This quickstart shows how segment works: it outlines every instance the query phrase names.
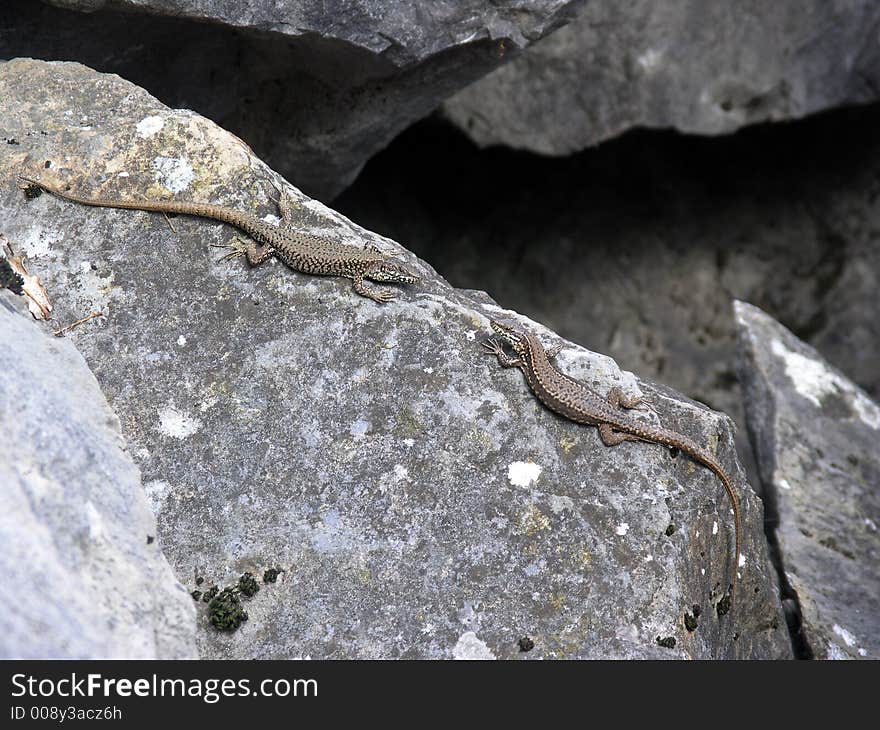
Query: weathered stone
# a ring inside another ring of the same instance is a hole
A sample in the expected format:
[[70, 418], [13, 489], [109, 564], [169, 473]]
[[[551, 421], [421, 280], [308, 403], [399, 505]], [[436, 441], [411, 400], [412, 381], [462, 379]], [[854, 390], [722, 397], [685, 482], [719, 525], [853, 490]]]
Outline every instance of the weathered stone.
[[583, 149], [637, 127], [671, 127], [684, 132], [715, 135], [730, 132], [754, 122], [791, 119], [834, 107], [877, 100], [880, 87], [880, 46], [876, 38], [880, 4], [869, 0], [830, 3], [825, 0], [741, 0], [737, 3], [697, 0], [592, 0], [575, 21], [444, 103], [445, 114], [481, 145], [503, 144], [555, 156]]
[[84, 360], [69, 341], [51, 338], [25, 312], [24, 302], [7, 291], [0, 291], [0, 500], [0, 575], [3, 579], [4, 607], [0, 615], [0, 658], [195, 658], [195, 617], [192, 602], [163, 556], [154, 518], [144, 495], [138, 470], [126, 451], [116, 416], [111, 411]]
[[[300, 226], [355, 245], [378, 245], [424, 276], [384, 306], [354, 295], [349, 281], [306, 276], [273, 262], [251, 270], [241, 261], [219, 263], [211, 244], [224, 244], [232, 234], [227, 226], [178, 216], [172, 229], [160, 215], [82, 207], [46, 195], [30, 201], [11, 184], [0, 190], [6, 230], [47, 284], [61, 322], [100, 307], [108, 316], [72, 333], [122, 420], [159, 515], [160, 535], [174, 568], [200, 595], [200, 649], [203, 657], [781, 657], [791, 653], [762, 530], [762, 505], [742, 478], [727, 418], [620, 370], [611, 359], [569, 344], [560, 356], [561, 367], [604, 393], [613, 383], [642, 396], [664, 421], [714, 448], [742, 491], [746, 528], [740, 599], [723, 618], [714, 610], [732, 574], [731, 510], [721, 485], [709, 471], [656, 445], [628, 443], [608, 450], [593, 429], [559, 419], [538, 404], [518, 372], [504, 371], [480, 351], [489, 315], [516, 318], [483, 295], [454, 289], [409, 252], [289, 188]], [[0, 95], [11, 101], [4, 121], [20, 144], [0, 147], [0, 174], [53, 162], [39, 174], [87, 194], [208, 199], [258, 213], [274, 212], [272, 181], [285, 184], [230, 135], [192, 113], [168, 110], [131, 84], [73, 65], [21, 61], [0, 65]], [[235, 631], [219, 632], [210, 626], [206, 607], [222, 592], [271, 569], [282, 571], [250, 598], [234, 592], [248, 618]], [[703, 608], [696, 631], [688, 632], [683, 619], [696, 603]], [[538, 324], [519, 319], [551, 343], [559, 339]], [[676, 637], [675, 648], [659, 647], [657, 637]], [[524, 654], [518, 641], [526, 635], [536, 646]]]
[[501, 0], [488, 4], [479, 0], [450, 0], [415, 3], [403, 0], [267, 0], [246, 3], [223, 0], [115, 0], [112, 4], [79, 0], [55, 0], [52, 5], [97, 11], [87, 15], [26, 0], [5, 0], [0, 28], [0, 60], [21, 57], [80, 61], [98, 70], [117, 73], [145, 88], [170, 105], [193, 108], [234, 132], [310, 194], [329, 199], [348, 185], [368, 158], [414, 121], [430, 113], [444, 99], [495, 68], [518, 51], [565, 22], [582, 0]]
[[748, 461], [750, 452], [736, 373], [736, 335], [731, 299], [749, 300], [772, 314], [849, 375], [876, 400], [880, 399], [880, 318], [876, 315], [880, 280], [880, 104], [834, 112], [787, 125], [763, 125], [718, 139], [687, 137], [667, 132], [640, 132], [569, 158], [546, 158], [501, 148], [480, 151], [448, 126], [432, 121], [418, 125], [371, 162], [359, 180], [337, 202], [340, 210], [370, 229], [411, 243], [414, 252], [434, 265], [455, 286], [487, 289], [496, 300], [543, 323], [568, 338], [612, 356], [624, 368], [662, 382], [733, 417], [738, 426], [738, 453]]
[[776, 530], [785, 576], [799, 597], [803, 636], [817, 658], [880, 658], [880, 442], [880, 406], [815, 351], [758, 308], [740, 301], [734, 306], [740, 333], [741, 373], [745, 394], [747, 419], [767, 496], [775, 499], [778, 523]]

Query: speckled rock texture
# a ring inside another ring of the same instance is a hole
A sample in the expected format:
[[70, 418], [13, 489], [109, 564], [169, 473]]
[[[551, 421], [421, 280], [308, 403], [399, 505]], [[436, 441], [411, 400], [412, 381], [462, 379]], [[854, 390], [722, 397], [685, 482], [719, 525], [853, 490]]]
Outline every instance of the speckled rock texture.
[[[216, 631], [201, 599], [199, 644], [202, 657], [275, 658], [305, 657], [364, 658], [788, 657], [792, 654], [762, 530], [763, 510], [736, 461], [730, 419], [620, 370], [612, 360], [568, 343], [558, 359], [563, 369], [603, 393], [616, 383], [652, 408], [636, 414], [682, 430], [716, 451], [742, 492], [746, 528], [739, 598], [727, 615], [716, 609], [732, 573], [731, 505], [711, 472], [657, 445], [628, 443], [609, 450], [594, 429], [563, 421], [539, 405], [517, 371], [502, 370], [480, 351], [489, 316], [513, 318], [542, 336], [548, 345], [562, 341], [543, 327], [500, 308], [482, 293], [454, 289], [412, 254], [287, 186], [234, 137], [193, 113], [169, 110], [137, 87], [76, 65], [20, 61], [0, 65], [0, 96], [9, 99], [4, 132], [19, 143], [0, 147], [0, 203], [6, 232], [46, 283], [61, 323], [99, 307], [108, 314], [71, 332], [120, 417], [159, 518], [159, 536], [179, 578], [191, 589], [232, 586], [247, 571], [259, 579], [259, 592], [240, 601], [249, 618], [234, 631]], [[295, 196], [301, 227], [356, 245], [374, 244], [421, 273], [424, 279], [384, 306], [355, 295], [348, 280], [309, 277], [272, 262], [252, 270], [240, 261], [216, 261], [233, 232], [222, 224], [178, 216], [171, 227], [159, 214], [87, 208], [44, 195], [29, 201], [9, 175], [23, 168], [87, 194], [205, 199], [262, 214], [274, 213], [272, 180]]]
[[741, 343], [741, 377], [744, 383], [749, 431], [757, 454], [762, 478], [774, 498], [778, 515], [777, 538], [787, 580], [796, 592], [800, 604], [803, 636], [817, 659], [880, 658], [880, 406], [838, 370], [763, 311], [742, 301], [734, 305]]
[[566, 22], [583, 0], [445, 0], [441, 3], [380, 0], [145, 0], [54, 0], [50, 5], [27, 0], [5, 0], [0, 25], [0, 59], [23, 57], [82, 62], [95, 69], [119, 74], [143, 87], [169, 105], [195, 109], [238, 135], [306, 192], [327, 201], [352, 182], [365, 161], [411, 123], [431, 112], [446, 98], [492, 70], [530, 44]]
[[50, 336], [31, 319], [22, 300], [0, 289], [0, 452], [0, 576], [3, 582], [4, 608], [0, 615], [0, 658], [196, 658], [195, 615], [189, 595], [175, 578], [157, 539], [156, 523], [143, 491], [139, 471], [127, 451], [118, 424], [85, 360], [70, 342]]
[[872, 0], [829, 2], [822, 0], [741, 0], [735, 3], [699, 0], [592, 0], [573, 22], [534, 46], [518, 58], [455, 95], [444, 104], [445, 113], [480, 145], [502, 144], [546, 154], [560, 155], [583, 149], [637, 127], [671, 127], [684, 132], [715, 135], [729, 132], [756, 122], [792, 119], [834, 107], [877, 100], [880, 87], [880, 45], [875, 38], [880, 17], [880, 4]]

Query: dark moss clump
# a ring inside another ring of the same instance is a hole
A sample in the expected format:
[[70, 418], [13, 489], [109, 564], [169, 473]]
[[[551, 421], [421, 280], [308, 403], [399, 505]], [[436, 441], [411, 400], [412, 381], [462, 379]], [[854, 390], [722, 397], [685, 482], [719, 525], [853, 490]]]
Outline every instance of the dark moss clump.
[[535, 647], [535, 643], [531, 638], [526, 636], [519, 639], [518, 644], [521, 652], [526, 652], [530, 651]]
[[219, 588], [215, 585], [210, 588], [204, 592], [202, 600], [208, 604], [219, 592]]
[[197, 577], [195, 581], [196, 585], [199, 586], [204, 582], [204, 578], [202, 577]]
[[4, 258], [0, 257], [0, 288], [6, 288], [18, 295], [22, 295], [23, 291], [24, 280], [19, 274], [14, 271], [8, 261]]
[[210, 601], [208, 608], [210, 622], [217, 629], [221, 631], [234, 631], [244, 622], [248, 620], [248, 616], [242, 607], [240, 598], [234, 588], [226, 588]]
[[197, 602], [201, 599], [202, 593], [201, 591], [197, 590], [193, 590], [191, 593], [192, 598]]
[[676, 526], [675, 528], [674, 524], [669, 524], [665, 531], [666, 536], [671, 536], [676, 530]]
[[271, 583], [275, 583], [278, 577], [284, 570], [277, 568], [270, 568], [265, 571], [263, 575], [263, 583], [266, 584]]
[[657, 644], [662, 647], [671, 649], [676, 646], [676, 640], [673, 636], [662, 638], [658, 635], [656, 639]]
[[249, 598], [255, 595], [259, 591], [260, 587], [257, 581], [250, 572], [245, 572], [239, 579], [237, 586], [238, 591], [244, 596]]
[[690, 613], [685, 611], [684, 618], [684, 623], [686, 628], [688, 632], [692, 632], [696, 630], [698, 623], [697, 618]]
[[725, 615], [729, 612], [731, 605], [731, 598], [728, 592], [718, 603], [716, 607], [717, 613], [720, 618]]

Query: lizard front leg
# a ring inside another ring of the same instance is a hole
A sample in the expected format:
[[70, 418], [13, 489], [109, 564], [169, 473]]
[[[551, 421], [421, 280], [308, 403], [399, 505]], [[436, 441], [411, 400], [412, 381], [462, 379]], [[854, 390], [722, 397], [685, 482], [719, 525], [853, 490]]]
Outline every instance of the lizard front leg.
[[503, 368], [520, 367], [523, 362], [517, 357], [513, 357], [509, 355], [504, 351], [503, 346], [499, 340], [495, 339], [491, 339], [480, 343], [485, 350], [485, 354], [496, 356], [499, 363]]
[[638, 407], [641, 402], [641, 398], [636, 396], [627, 396], [618, 386], [612, 387], [607, 396], [607, 401], [612, 407], [616, 409], [621, 407], [625, 409], [633, 409]]
[[366, 284], [363, 274], [353, 277], [353, 287], [355, 292], [365, 297], [369, 298], [378, 303], [384, 303], [393, 300], [397, 294], [396, 292], [388, 289], [372, 287]]

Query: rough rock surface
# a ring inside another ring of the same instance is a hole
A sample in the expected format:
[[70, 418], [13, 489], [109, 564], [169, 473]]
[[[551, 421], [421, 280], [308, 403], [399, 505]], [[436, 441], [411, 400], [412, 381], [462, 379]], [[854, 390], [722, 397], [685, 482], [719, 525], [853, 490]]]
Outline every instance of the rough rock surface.
[[752, 305], [737, 301], [735, 309], [741, 344], [741, 375], [744, 385], [748, 424], [765, 488], [775, 499], [778, 515], [777, 540], [787, 579], [796, 592], [801, 607], [803, 635], [816, 658], [880, 658], [880, 442], [880, 407], [838, 370], [772, 318]]
[[879, 400], [880, 396], [880, 319], [876, 311], [880, 284], [880, 104], [829, 113], [786, 125], [761, 125], [724, 138], [685, 137], [669, 132], [638, 132], [569, 158], [547, 158], [502, 148], [480, 151], [447, 125], [427, 121], [410, 130], [370, 163], [354, 186], [336, 201], [340, 210], [372, 230], [412, 243], [412, 248], [455, 286], [486, 289], [494, 299], [543, 323], [565, 337], [612, 356], [624, 368], [669, 385], [735, 418], [740, 456], [750, 453], [736, 375], [736, 331], [730, 303], [733, 298], [751, 301], [779, 319]]
[[195, 617], [191, 600], [163, 556], [154, 518], [143, 492], [139, 471], [125, 450], [118, 423], [85, 361], [70, 342], [47, 335], [26, 313], [23, 301], [0, 289], [0, 438], [0, 572], [4, 588], [4, 608], [0, 616], [0, 658], [196, 658]]
[[143, 86], [169, 105], [197, 110], [237, 134], [308, 193], [328, 200], [350, 183], [367, 159], [413, 121], [431, 112], [442, 100], [492, 70], [520, 49], [564, 23], [581, 0], [503, 0], [489, 4], [478, 0], [448, 0], [430, 3], [380, 0], [264, 0], [246, 3], [223, 0], [117, 0], [112, 3], [56, 0], [52, 5], [97, 11], [85, 14], [26, 0], [6, 0], [0, 20], [0, 60], [21, 57], [79, 61], [99, 70], [116, 73]]
[[445, 113], [480, 145], [501, 144], [553, 155], [584, 149], [635, 127], [672, 127], [681, 131], [715, 135], [760, 121], [792, 119], [837, 106], [877, 100], [880, 87], [880, 46], [877, 42], [880, 5], [872, 0], [829, 2], [822, 0], [742, 0], [736, 3], [695, 0], [592, 0], [574, 22], [535, 45], [519, 57], [446, 101]]
[[[71, 333], [120, 416], [158, 513], [161, 540], [178, 575], [203, 591], [234, 584], [245, 571], [266, 578], [255, 595], [241, 602], [250, 619], [233, 632], [219, 633], [201, 612], [200, 651], [204, 657], [783, 657], [791, 652], [762, 529], [763, 507], [745, 481], [735, 456], [730, 419], [619, 370], [612, 360], [569, 344], [559, 357], [563, 368], [605, 393], [612, 384], [639, 393], [662, 419], [716, 450], [742, 490], [746, 531], [739, 600], [721, 617], [715, 608], [731, 576], [731, 507], [712, 473], [656, 445], [628, 443], [608, 450], [594, 430], [561, 420], [543, 409], [527, 390], [519, 372], [502, 370], [478, 347], [490, 316], [501, 312], [486, 296], [454, 289], [406, 250], [294, 191], [302, 227], [358, 245], [377, 244], [423, 274], [422, 283], [402, 289], [399, 299], [383, 306], [354, 295], [349, 281], [301, 275], [273, 262], [252, 270], [240, 261], [220, 263], [211, 244], [224, 244], [233, 233], [221, 224], [178, 216], [172, 230], [161, 215], [81, 207], [46, 195], [29, 201], [11, 180], [0, 190], [4, 225], [53, 294], [59, 322], [101, 307], [108, 316]], [[233, 137], [195, 114], [169, 110], [129, 83], [74, 65], [20, 61], [0, 65], [0, 96], [10, 100], [4, 123], [17, 145], [0, 145], [0, 176], [23, 167], [88, 194], [208, 199], [261, 213], [273, 212], [271, 179], [284, 184]], [[550, 343], [560, 340], [546, 329], [524, 320]], [[528, 636], [536, 647], [521, 653], [518, 640]], [[696, 624], [684, 614], [702, 608]]]

